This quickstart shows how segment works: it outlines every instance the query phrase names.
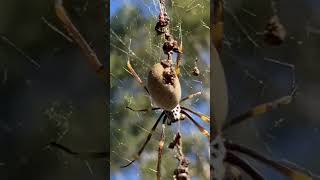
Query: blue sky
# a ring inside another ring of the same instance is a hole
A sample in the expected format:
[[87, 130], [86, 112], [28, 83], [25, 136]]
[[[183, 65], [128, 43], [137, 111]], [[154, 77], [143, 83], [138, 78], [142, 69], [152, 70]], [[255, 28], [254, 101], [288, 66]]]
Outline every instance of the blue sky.
[[111, 0], [110, 3], [110, 16], [114, 15], [115, 11], [116, 13], [117, 11], [118, 10], [125, 4], [124, 0]]

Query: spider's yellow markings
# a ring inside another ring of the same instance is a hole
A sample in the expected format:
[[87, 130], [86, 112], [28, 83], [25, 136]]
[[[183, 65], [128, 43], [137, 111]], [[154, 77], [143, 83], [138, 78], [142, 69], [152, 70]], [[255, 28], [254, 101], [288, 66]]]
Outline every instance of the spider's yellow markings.
[[291, 180], [310, 180], [314, 179], [302, 173], [298, 172], [292, 172], [294, 173], [289, 176], [293, 179]]
[[184, 112], [183, 114], [185, 114], [192, 122], [192, 123], [196, 125], [196, 126], [203, 135], [205, 135], [209, 140], [210, 138], [210, 133], [198, 123], [187, 113]]
[[251, 113], [253, 116], [262, 114], [274, 109], [282, 105], [288, 104], [287, 99], [279, 99], [279, 101], [268, 103], [256, 106], [254, 109], [252, 109]]
[[200, 116], [198, 117], [207, 123], [210, 123], [210, 118], [207, 116], [206, 115], [195, 112], [194, 113], [198, 116]]
[[252, 115], [257, 115], [262, 114], [266, 112], [270, 111], [281, 106], [281, 105], [285, 105], [289, 104], [292, 100], [292, 96], [287, 96], [283, 97], [273, 102], [266, 103], [261, 105], [256, 106], [252, 111]]
[[202, 94], [201, 92], [196, 92], [198, 93], [190, 94], [189, 96], [185, 97], [180, 100], [180, 103], [189, 99], [191, 99]]
[[278, 163], [273, 166], [273, 167], [277, 169], [282, 173], [290, 178], [290, 179], [295, 180], [312, 180], [313, 178], [309, 175], [306, 173], [300, 171], [300, 170], [289, 167], [280, 163]]
[[274, 101], [258, 105], [244, 113], [232, 119], [227, 123], [223, 126], [223, 130], [224, 130], [235, 125], [240, 123], [250, 118], [269, 112], [282, 106], [291, 103], [292, 100], [295, 95], [296, 91], [296, 89], [294, 89], [290, 96], [285, 96]]
[[205, 115], [201, 115], [200, 118], [205, 121], [205, 122], [210, 123], [210, 118], [209, 117]]
[[201, 131], [206, 137], [210, 138], [210, 135], [208, 131], [206, 131], [203, 127]]
[[207, 123], [210, 123], [210, 118], [209, 117], [205, 115], [194, 111], [190, 109], [185, 107], [180, 107], [183, 109], [192, 113], [197, 116], [202, 120]]

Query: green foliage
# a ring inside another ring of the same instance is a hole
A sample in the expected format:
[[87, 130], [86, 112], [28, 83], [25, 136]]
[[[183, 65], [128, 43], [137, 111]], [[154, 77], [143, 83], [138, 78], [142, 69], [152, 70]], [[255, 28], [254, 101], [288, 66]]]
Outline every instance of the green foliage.
[[[111, 135], [111, 164], [112, 172], [124, 171], [126, 169], [119, 169], [119, 166], [127, 163], [126, 159], [131, 159], [138, 151], [146, 137], [148, 132], [159, 116], [159, 112], [138, 113], [130, 111], [124, 107], [129, 106], [137, 109], [150, 108], [152, 102], [143, 89], [126, 70], [126, 63], [129, 58], [134, 68], [144, 82], [145, 81], [150, 67], [155, 63], [165, 58], [162, 50], [163, 38], [157, 35], [154, 29], [159, 13], [159, 9], [158, 2], [149, 0], [142, 3], [142, 1], [130, 1], [115, 13], [111, 18], [111, 57], [110, 61], [111, 65]], [[179, 36], [181, 32], [183, 42], [184, 54], [181, 80], [183, 93], [182, 97], [201, 90], [204, 94], [183, 104], [197, 111], [205, 110], [207, 115], [209, 112], [209, 76], [210, 72], [209, 55], [210, 34], [209, 25], [210, 14], [209, 1], [202, 0], [195, 2], [191, 0], [184, 1], [180, 0], [176, 0], [166, 6], [168, 14], [171, 19], [170, 30], [176, 40], [180, 41]], [[202, 167], [208, 167], [208, 141], [190, 122], [182, 121], [184, 149], [187, 156], [192, 158], [192, 163], [190, 167], [192, 173], [191, 176], [195, 176], [201, 179], [207, 179], [208, 173], [204, 172]], [[155, 172], [157, 160], [157, 153], [160, 131], [160, 125], [137, 164], [139, 164], [140, 176], [144, 179], [153, 179], [157, 176]], [[166, 126], [165, 148], [162, 163], [162, 178], [167, 179], [172, 178], [173, 172], [177, 165], [177, 161], [174, 157], [173, 151], [167, 148], [168, 145], [177, 131], [177, 125]], [[200, 70], [200, 76], [196, 77], [191, 75], [194, 64], [196, 58], [200, 59], [197, 65]]]

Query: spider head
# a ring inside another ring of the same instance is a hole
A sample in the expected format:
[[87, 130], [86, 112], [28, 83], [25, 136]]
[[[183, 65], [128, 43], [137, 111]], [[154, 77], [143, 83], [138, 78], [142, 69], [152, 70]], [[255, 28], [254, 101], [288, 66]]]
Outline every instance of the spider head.
[[170, 111], [165, 111], [165, 113], [168, 118], [167, 124], [170, 125], [172, 124], [170, 123], [178, 122], [176, 121], [182, 120], [186, 117], [182, 114], [181, 114], [180, 110], [181, 112], [181, 108], [179, 104], [175, 107], [175, 108]]

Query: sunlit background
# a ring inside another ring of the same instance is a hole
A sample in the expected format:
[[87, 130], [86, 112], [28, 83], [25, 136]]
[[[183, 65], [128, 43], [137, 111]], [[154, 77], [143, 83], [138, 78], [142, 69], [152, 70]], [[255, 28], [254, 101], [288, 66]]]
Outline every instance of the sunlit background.
[[[139, 86], [125, 69], [128, 57], [142, 78], [146, 80], [148, 68], [162, 58], [161, 40], [153, 30], [159, 11], [157, 0], [112, 0], [110, 8], [110, 35], [111, 57], [109, 62], [106, 53], [106, 32], [105, 1], [95, 0], [66, 0], [65, 4], [71, 18], [97, 53], [101, 60], [111, 65], [110, 134], [107, 125], [108, 121], [106, 110], [105, 87], [90, 68], [77, 46], [49, 27], [48, 22], [64, 32], [53, 11], [53, 0], [31, 0], [27, 1], [9, 0], [0, 0], [0, 175], [0, 179], [84, 179], [105, 179], [108, 173], [108, 163], [105, 159], [84, 161], [47, 146], [49, 142], [56, 141], [78, 151], [106, 151], [106, 141], [110, 140], [111, 170], [111, 179], [154, 179], [156, 166], [159, 133], [155, 133], [140, 160], [130, 167], [123, 169], [118, 168], [129, 161], [138, 150], [160, 112], [134, 113], [124, 108], [128, 105], [138, 108], [150, 107], [150, 101], [143, 89]], [[318, 0], [290, 0], [275, 1], [280, 20], [287, 30], [287, 38], [281, 46], [271, 47], [264, 44], [261, 34], [268, 20], [274, 13], [271, 7], [271, 0], [229, 0], [225, 3], [227, 10], [225, 17], [225, 37], [222, 59], [227, 78], [229, 90], [229, 117], [233, 117], [259, 103], [274, 100], [291, 92], [293, 79], [292, 69], [267, 61], [271, 59], [295, 65], [295, 77], [298, 87], [298, 95], [292, 104], [230, 129], [224, 136], [234, 141], [248, 146], [276, 160], [289, 160], [320, 175], [318, 153], [320, 148], [319, 123], [320, 90], [319, 81], [320, 4]], [[179, 0], [171, 1], [167, 8], [172, 21], [172, 33], [178, 37], [180, 22], [185, 52], [181, 79], [184, 96], [202, 90], [203, 95], [184, 103], [185, 106], [209, 115], [209, 91], [210, 83], [209, 72], [209, 0]], [[191, 161], [190, 170], [192, 179], [208, 179], [208, 141], [189, 122], [184, 121], [182, 129], [185, 153]], [[165, 149], [162, 163], [164, 179], [170, 179], [177, 162], [171, 150]], [[270, 168], [249, 159], [249, 161], [269, 179], [286, 179]], [[166, 143], [170, 142], [178, 128], [174, 125], [166, 128]], [[201, 73], [199, 77], [192, 76], [191, 72], [196, 58]], [[130, 48], [137, 56], [127, 55]]]
[[[145, 82], [150, 68], [154, 64], [165, 58], [162, 48], [164, 39], [157, 35], [154, 29], [160, 11], [158, 0], [131, 0], [117, 1], [111, 1], [110, 34], [111, 56], [110, 60], [111, 82], [111, 117], [110, 121], [111, 131], [110, 139], [111, 145], [111, 179], [115, 180], [128, 179], [156, 179], [156, 173], [157, 153], [160, 130], [160, 125], [139, 160], [129, 167], [122, 169], [118, 168], [131, 160], [141, 147], [154, 123], [159, 116], [160, 112], [137, 113], [124, 108], [128, 106], [138, 109], [150, 108], [151, 102], [145, 91], [126, 70], [126, 64], [128, 59], [141, 77]], [[199, 112], [209, 115], [209, 103], [210, 59], [209, 54], [210, 38], [209, 20], [210, 16], [209, 1], [176, 0], [167, 2], [167, 12], [171, 19], [170, 30], [174, 37], [179, 41], [179, 35], [182, 35], [184, 54], [181, 79], [182, 97], [200, 91], [202, 95], [187, 101], [183, 105]], [[190, 121], [183, 121], [181, 125], [184, 152], [191, 162], [190, 169], [193, 179], [209, 179], [209, 173], [208, 154], [209, 150], [208, 141]], [[166, 128], [165, 139], [165, 148], [162, 163], [162, 179], [171, 179], [178, 162], [173, 151], [167, 148], [178, 130], [178, 126], [175, 124]], [[191, 74], [197, 58], [198, 60], [197, 66], [200, 71], [200, 75], [196, 77]], [[209, 125], [202, 122], [198, 117], [194, 118], [209, 130]]]

